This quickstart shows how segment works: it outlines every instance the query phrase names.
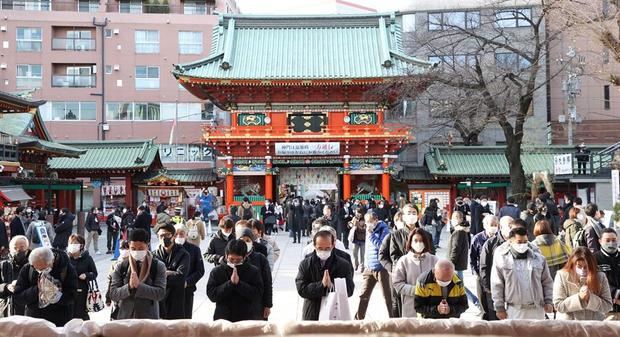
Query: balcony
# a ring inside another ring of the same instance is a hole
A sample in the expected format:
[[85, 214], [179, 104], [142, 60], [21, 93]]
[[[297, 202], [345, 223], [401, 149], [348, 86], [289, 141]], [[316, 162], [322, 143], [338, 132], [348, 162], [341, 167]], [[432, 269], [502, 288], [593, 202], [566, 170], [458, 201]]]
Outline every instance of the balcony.
[[11, 10], [34, 11], [48, 12], [49, 11], [78, 11], [78, 2], [76, 1], [65, 0], [57, 1], [44, 0], [40, 1], [32, 1], [10, 0], [0, 0], [0, 10]]
[[17, 147], [14, 143], [14, 138], [11, 137], [4, 134], [0, 134], [0, 161], [14, 162], [18, 162], [18, 152]]
[[134, 14], [174, 14], [197, 15], [212, 15], [216, 8], [214, 4], [203, 2], [205, 1], [186, 2], [181, 5], [170, 5], [166, 3], [150, 3], [144, 2], [133, 1], [127, 2], [111, 3], [107, 4], [107, 12], [114, 12]]
[[96, 75], [52, 75], [52, 87], [63, 88], [61, 87], [70, 88], [94, 88], [96, 85]]
[[77, 51], [92, 51], [96, 50], [96, 46], [95, 39], [85, 38], [53, 38], [52, 43], [52, 50]]

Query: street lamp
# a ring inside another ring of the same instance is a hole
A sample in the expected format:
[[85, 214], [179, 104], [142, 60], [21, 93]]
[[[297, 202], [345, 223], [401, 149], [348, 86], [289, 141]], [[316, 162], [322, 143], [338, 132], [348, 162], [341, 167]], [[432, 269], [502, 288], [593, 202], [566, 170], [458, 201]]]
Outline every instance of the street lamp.
[[568, 133], [567, 145], [573, 145], [573, 122], [576, 121], [577, 114], [576, 99], [581, 93], [581, 82], [580, 78], [583, 74], [585, 67], [585, 57], [577, 54], [576, 50], [572, 47], [571, 46], [566, 54], [568, 58], [567, 61], [561, 58], [557, 60], [560, 65], [564, 66], [566, 75], [562, 83], [562, 90], [565, 94], [567, 105]]

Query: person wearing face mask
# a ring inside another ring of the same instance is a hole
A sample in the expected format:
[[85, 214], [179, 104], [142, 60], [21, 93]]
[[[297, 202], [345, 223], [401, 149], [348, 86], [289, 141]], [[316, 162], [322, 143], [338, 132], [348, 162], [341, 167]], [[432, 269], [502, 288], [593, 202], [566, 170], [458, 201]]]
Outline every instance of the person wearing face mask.
[[465, 203], [464, 198], [460, 196], [455, 199], [455, 205], [453, 209], [453, 211], [457, 211], [461, 212], [466, 218], [470, 213], [470, 209], [469, 205]]
[[233, 233], [234, 225], [233, 221], [230, 217], [226, 216], [220, 220], [218, 233], [215, 233], [209, 244], [208, 248], [204, 255], [205, 260], [209, 263], [213, 264], [216, 266], [222, 263], [224, 259], [225, 251], [227, 244], [231, 241], [235, 239], [235, 234]]
[[47, 234], [50, 243], [54, 241], [55, 236], [55, 232], [51, 223], [46, 220], [46, 213], [43, 209], [37, 213], [39, 219], [31, 221], [29, 225], [25, 235], [30, 242], [30, 248], [32, 249], [40, 247], [44, 245], [45, 243], [41, 241], [41, 237], [40, 233], [44, 233]]
[[507, 199], [507, 204], [500, 208], [498, 216], [501, 218], [502, 217], [507, 215], [512, 217], [515, 219], [519, 218], [520, 216], [521, 211], [518, 205], [514, 196], [509, 196]]
[[353, 263], [354, 271], [357, 271], [361, 266], [361, 272], [364, 272], [365, 258], [366, 229], [366, 225], [364, 217], [366, 213], [363, 208], [359, 208], [355, 211], [355, 215], [352, 219], [348, 224], [350, 231], [350, 235], [349, 240], [353, 246], [352, 252], [353, 258]]
[[589, 250], [584, 247], [580, 247], [575, 250], [562, 270], [558, 271], [557, 275], [554, 282], [553, 293], [553, 302], [557, 310], [560, 315], [560, 319], [572, 320], [603, 321], [612, 308], [614, 303], [610, 289], [610, 285], [607, 280], [605, 273], [597, 269], [597, 261], [595, 257]]
[[370, 298], [376, 284], [379, 283], [390, 318], [391, 316], [392, 303], [391, 294], [391, 285], [388, 271], [384, 268], [379, 261], [379, 252], [382, 242], [389, 233], [389, 229], [387, 224], [379, 218], [379, 214], [374, 210], [365, 214], [365, 220], [367, 229], [366, 236], [366, 241], [367, 245], [365, 261], [365, 268], [362, 274], [363, 281], [360, 293], [360, 300], [355, 319], [362, 320], [365, 318]]
[[[403, 221], [405, 225], [403, 228], [399, 229], [392, 233], [390, 243], [390, 257], [392, 261], [392, 265], [395, 265], [400, 258], [407, 253], [406, 247], [407, 241], [410, 231], [415, 228], [419, 228], [418, 216], [419, 212], [416, 206], [408, 203], [403, 209]], [[435, 251], [434, 246], [428, 247], [433, 255]], [[424, 234], [432, 238], [431, 234], [424, 230], [423, 231]]]
[[[448, 245], [448, 258], [455, 266], [456, 273], [460, 280], [464, 281], [464, 271], [468, 269], [468, 256], [470, 244], [470, 225], [465, 221], [464, 216], [461, 212], [455, 211], [452, 215], [450, 222], [451, 222], [451, 227], [455, 229], [451, 234]], [[468, 300], [469, 298], [475, 306], [478, 306], [478, 298], [469, 289], [465, 288]]]
[[24, 236], [14, 236], [9, 243], [9, 255], [8, 259], [0, 261], [0, 307], [5, 309], [0, 313], [0, 317], [7, 317], [15, 315], [24, 315], [25, 311], [25, 306], [14, 303], [12, 296], [15, 290], [15, 287], [19, 273], [23, 266], [28, 263], [28, 256], [30, 252], [28, 239]]
[[482, 279], [480, 275], [480, 260], [482, 249], [486, 241], [495, 236], [499, 229], [499, 222], [497, 217], [493, 215], [486, 215], [483, 220], [484, 231], [483, 231], [473, 236], [470, 251], [470, 268], [476, 277], [477, 293], [483, 315], [483, 319], [490, 320], [487, 313], [492, 312], [492, 303], [489, 303], [490, 296], [487, 295], [483, 290], [482, 283]]
[[73, 308], [73, 318], [78, 318], [84, 320], [89, 320], [89, 317], [87, 307], [87, 299], [89, 287], [89, 282], [96, 280], [98, 274], [96, 266], [94, 261], [87, 250], [85, 250], [85, 240], [81, 235], [73, 234], [69, 237], [67, 253], [70, 258], [70, 263], [74, 268], [78, 276], [78, 285]]
[[546, 220], [541, 220], [535, 223], [534, 234], [537, 238], [532, 243], [536, 245], [540, 250], [541, 254], [545, 257], [549, 268], [551, 277], [554, 279], [558, 270], [562, 269], [567, 261], [572, 249], [564, 244], [560, 239], [553, 234], [550, 223]]
[[[486, 209], [485, 207], [481, 205], [479, 196], [475, 196], [473, 200], [471, 200], [469, 206], [470, 210], [471, 222], [470, 220], [471, 228], [470, 232], [475, 235], [483, 231], [482, 220], [483, 220]], [[490, 210], [487, 214], [491, 214]]]
[[202, 213], [197, 210], [194, 214], [192, 219], [188, 220], [185, 224], [188, 230], [187, 235], [187, 241], [196, 246], [199, 247], [202, 240], [206, 239], [206, 226], [204, 222], [201, 217]]
[[418, 279], [415, 289], [415, 296], [414, 303], [416, 311], [424, 318], [434, 319], [459, 318], [461, 314], [468, 309], [468, 303], [464, 285], [462, 280], [455, 274], [454, 265], [448, 260], [438, 260], [433, 269], [422, 273]]
[[267, 235], [271, 235], [273, 229], [276, 224], [275, 208], [270, 199], [266, 199], [264, 206], [261, 207], [260, 213], [260, 217], [262, 221], [265, 225]]
[[[393, 226], [389, 234], [385, 238], [382, 243], [379, 252], [379, 260], [383, 267], [388, 271], [390, 279], [393, 280], [393, 266], [392, 261], [390, 255], [390, 247], [393, 233], [398, 230], [405, 227], [404, 222], [402, 218], [403, 214], [399, 209], [393, 216]], [[397, 318], [401, 317], [400, 308], [399, 306], [401, 301], [399, 295], [396, 291], [394, 286], [392, 286], [391, 291], [392, 303], [391, 314], [393, 318]]]
[[287, 215], [287, 226], [290, 232], [290, 236], [294, 239], [293, 243], [301, 243], [301, 226], [303, 221], [303, 217], [304, 211], [299, 199], [295, 198], [292, 202], [288, 210]]
[[65, 251], [67, 247], [68, 239], [72, 232], [73, 228], [73, 223], [75, 219], [75, 215], [70, 212], [68, 208], [63, 208], [59, 214], [59, 223], [54, 226], [55, 235], [53, 243], [53, 248], [60, 250]]
[[95, 254], [99, 255], [100, 254], [98, 241], [102, 231], [99, 222], [99, 211], [96, 207], [92, 207], [86, 218], [85, 225], [85, 229], [88, 235], [86, 241], [85, 250], [88, 251], [90, 246], [91, 242], [93, 242], [95, 250]]
[[246, 257], [248, 253], [246, 241], [240, 240], [232, 240], [227, 244], [225, 252], [225, 258], [226, 262], [212, 269], [207, 284], [207, 294], [209, 299], [215, 303], [214, 320], [223, 319], [232, 322], [237, 322], [247, 320], [263, 320], [263, 279], [259, 276], [260, 272]]
[[27, 226], [24, 225], [24, 212], [25, 208], [21, 206], [15, 210], [15, 212], [14, 216], [9, 225], [11, 232], [11, 237], [14, 237], [18, 235], [24, 235], [26, 230]]
[[[239, 239], [243, 232], [247, 229], [252, 230], [252, 222], [250, 221], [242, 220], [235, 224], [234, 232], [235, 230], [235, 239]], [[257, 253], [261, 254], [268, 259], [270, 252], [268, 247], [260, 242], [256, 241], [252, 244], [253, 250]], [[270, 253], [273, 254], [273, 252]]]
[[259, 245], [252, 230], [248, 228], [244, 228], [237, 232], [237, 238], [247, 244], [247, 249], [246, 260], [258, 269], [262, 282], [263, 287], [262, 296], [262, 306], [263, 304], [261, 319], [267, 320], [270, 315], [273, 304], [273, 290], [271, 270], [267, 258], [263, 254], [259, 253], [255, 250], [255, 246]]
[[521, 212], [519, 218], [526, 222], [526, 229], [528, 232], [528, 239], [532, 242], [535, 238], [533, 233], [534, 227], [538, 217], [538, 209], [535, 202], [531, 201], [527, 205], [525, 210]]
[[615, 229], [607, 228], [603, 230], [600, 242], [601, 246], [601, 250], [595, 254], [599, 271], [603, 272], [606, 276], [612, 298], [613, 308], [607, 316], [606, 320], [620, 320], [620, 253], [618, 249], [618, 235]]
[[112, 279], [112, 275], [117, 265], [123, 262], [128, 260], [130, 254], [129, 249], [129, 242], [126, 240], [119, 240], [119, 258], [112, 263], [111, 268], [108, 274], [108, 285], [107, 290], [105, 294], [105, 302], [108, 307], [112, 306], [110, 314], [110, 320], [116, 320], [118, 316], [118, 303], [115, 302], [113, 303], [110, 297], [110, 291]]
[[528, 243], [527, 232], [523, 226], [511, 228], [508, 236], [509, 248], [505, 249], [498, 247], [493, 258], [493, 264], [491, 272], [491, 288], [492, 298], [497, 318], [501, 320], [510, 319], [524, 319], [545, 320], [545, 314], [554, 313], [553, 300], [553, 282], [545, 258], [540, 254], [531, 249]]
[[20, 271], [14, 290], [13, 299], [17, 305], [25, 306], [25, 316], [44, 319], [59, 327], [63, 326], [73, 318], [73, 307], [78, 279], [75, 270], [69, 261], [69, 258], [65, 252], [44, 247], [33, 249], [28, 257], [28, 262]]
[[205, 272], [203, 259], [201, 253], [200, 248], [191, 243], [187, 239], [188, 229], [184, 224], [175, 225], [175, 244], [180, 246], [188, 252], [189, 256], [189, 266], [186, 278], [185, 279], [184, 293], [185, 297], [184, 302], [184, 318], [191, 319], [193, 314], [194, 292], [197, 290], [196, 285], [199, 280], [204, 276]]
[[578, 219], [580, 214], [583, 214], [583, 211], [579, 208], [575, 207], [571, 207], [567, 215], [567, 220], [565, 220], [563, 224], [565, 244], [569, 247], [573, 248], [577, 248], [578, 245], [576, 243], [577, 233], [583, 230], [583, 225]]
[[175, 242], [176, 236], [176, 232], [175, 227], [171, 224], [157, 226], [155, 231], [160, 243], [156, 251], [154, 251], [154, 257], [163, 262], [166, 267], [166, 295], [159, 305], [161, 319], [182, 319], [185, 315], [185, 287], [190, 265], [190, 254], [184, 249], [182, 245]]
[[149, 251], [150, 234], [142, 229], [135, 229], [129, 233], [129, 257], [116, 265], [112, 274], [110, 286], [110, 299], [118, 305], [117, 319], [160, 319], [160, 314], [159, 304], [166, 297], [166, 267], [164, 263], [153, 256]]
[[602, 232], [605, 227], [600, 221], [602, 218], [601, 214], [597, 205], [593, 203], [589, 203], [584, 210], [587, 219], [586, 223], [584, 227], [585, 235], [586, 245], [590, 250], [593, 254], [598, 252], [601, 248], [600, 243], [600, 239], [602, 235]]
[[258, 220], [250, 220], [249, 223], [249, 228], [251, 228], [254, 235], [256, 239], [255, 242], [263, 245], [267, 247], [267, 258], [271, 271], [273, 268], [280, 255], [280, 249], [276, 241], [273, 237], [265, 235], [265, 227], [263, 223]]
[[302, 320], [308, 320], [317, 321], [319, 317], [321, 302], [331, 289], [335, 278], [344, 278], [346, 282], [348, 298], [353, 295], [355, 285], [353, 279], [353, 269], [350, 262], [342, 258], [335, 253], [335, 245], [336, 237], [329, 231], [319, 230], [313, 237], [313, 243], [315, 251], [304, 258], [300, 263], [297, 276], [295, 280], [297, 292], [304, 300], [302, 312]]
[[392, 275], [392, 281], [395, 292], [401, 299], [398, 308], [402, 308], [399, 314], [403, 317], [417, 317], [415, 305], [415, 291], [417, 279], [425, 272], [431, 270], [439, 259], [434, 255], [429, 252], [432, 245], [430, 238], [421, 228], [414, 228], [408, 235], [406, 246], [407, 254], [398, 260], [394, 267]]

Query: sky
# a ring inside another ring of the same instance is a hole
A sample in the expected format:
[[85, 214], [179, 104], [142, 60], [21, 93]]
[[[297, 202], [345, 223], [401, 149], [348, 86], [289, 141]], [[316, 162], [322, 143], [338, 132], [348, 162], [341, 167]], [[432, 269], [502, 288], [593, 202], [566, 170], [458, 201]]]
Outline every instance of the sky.
[[[331, 13], [335, 0], [235, 0], [243, 14], [335, 14]], [[391, 11], [405, 8], [413, 0], [345, 0], [357, 4], [364, 6], [374, 8], [379, 12]]]

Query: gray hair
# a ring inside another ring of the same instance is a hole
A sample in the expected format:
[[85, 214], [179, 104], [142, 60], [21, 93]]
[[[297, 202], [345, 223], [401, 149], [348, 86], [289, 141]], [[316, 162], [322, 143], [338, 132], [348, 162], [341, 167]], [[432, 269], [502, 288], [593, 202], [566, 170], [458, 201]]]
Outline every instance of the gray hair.
[[319, 232], [329, 232], [333, 237], [335, 239], [337, 238], [337, 234], [335, 229], [333, 227], [329, 226], [322, 226], [317, 230], [317, 234]]
[[176, 233], [178, 233], [180, 231], [184, 232], [186, 235], [188, 232], [189, 231], [187, 226], [183, 224], [178, 224], [174, 226], [175, 228]]
[[448, 269], [452, 271], [456, 270], [454, 265], [450, 260], [444, 259], [439, 259], [436, 263], [434, 269], [435, 270], [444, 270]]
[[54, 261], [54, 255], [53, 251], [49, 248], [45, 247], [40, 247], [33, 250], [32, 251], [29, 256], [29, 262], [32, 266], [36, 261], [38, 261], [42, 260], [46, 262], [48, 266], [52, 265]]
[[482, 221], [484, 229], [490, 227], [493, 222], [498, 222], [498, 218], [495, 216], [490, 214], [486, 214], [488, 215], [485, 215]]
[[27, 247], [29, 247], [29, 241], [27, 237], [23, 235], [17, 235], [12, 238], [9, 243], [9, 248], [11, 252], [15, 252], [15, 245], [16, 245], [18, 241], [23, 240], [26, 244]]
[[512, 227], [514, 223], [515, 219], [510, 216], [506, 215], [506, 216], [501, 217], [499, 221], [500, 227], [501, 228], [506, 226]]

